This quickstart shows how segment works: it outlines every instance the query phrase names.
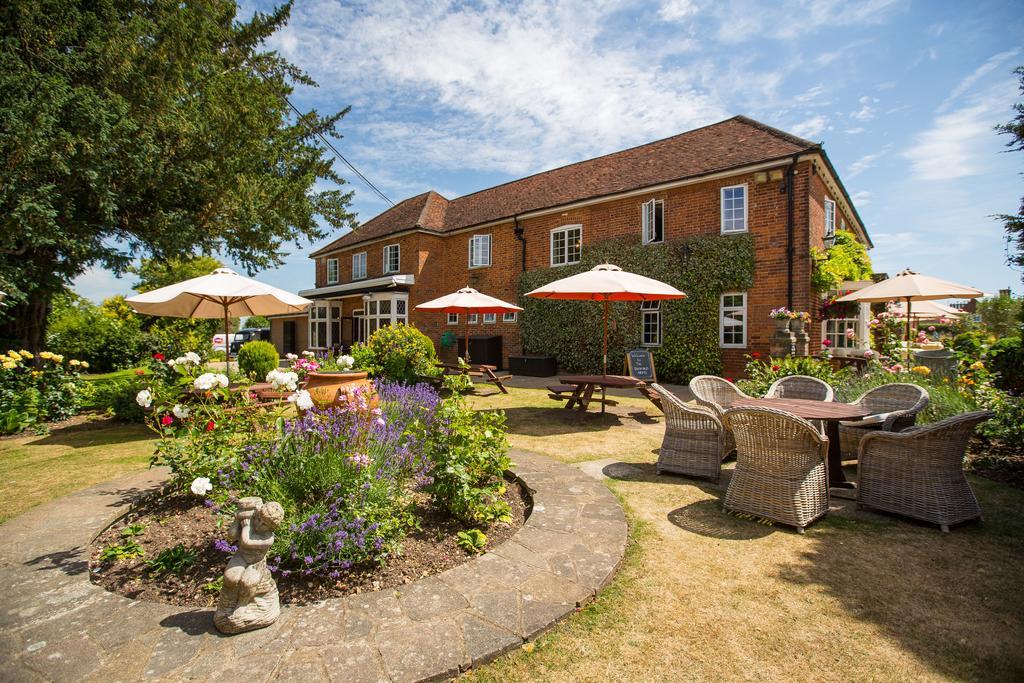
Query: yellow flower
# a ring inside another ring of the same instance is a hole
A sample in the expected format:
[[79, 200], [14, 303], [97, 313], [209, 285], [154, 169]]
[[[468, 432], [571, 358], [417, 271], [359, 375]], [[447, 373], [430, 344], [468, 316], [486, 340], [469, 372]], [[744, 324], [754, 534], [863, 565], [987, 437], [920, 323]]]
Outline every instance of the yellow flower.
[[3, 364], [3, 368], [7, 370], [15, 369], [16, 365], [13, 361], [9, 361], [4, 361]]
[[50, 360], [53, 358], [53, 354], [51, 352], [47, 351], [43, 351], [39, 353], [39, 357], [44, 360]]
[[79, 360], [75, 359], [73, 359], [69, 361], [69, 365], [73, 367], [77, 367], [81, 364]]
[[970, 364], [970, 369], [975, 370], [981, 370], [985, 367], [982, 361], [980, 359], [971, 365]]
[[23, 359], [31, 359], [34, 357], [32, 353], [24, 349], [19, 352]]
[[926, 376], [930, 375], [931, 371], [929, 367], [923, 366], [916, 366], [911, 368], [911, 372], [913, 372], [922, 376]]
[[81, 367], [87, 369], [89, 368], [89, 363], [85, 361], [82, 361], [81, 363]]
[[56, 363], [62, 363], [64, 359], [64, 356], [59, 354], [51, 354], [51, 360]]
[[39, 377], [42, 373], [39, 371], [32, 371], [32, 373], [31, 373], [33, 377]]
[[21, 360], [21, 356], [18, 352], [13, 350], [9, 350], [8, 355], [13, 361], [18, 362]]

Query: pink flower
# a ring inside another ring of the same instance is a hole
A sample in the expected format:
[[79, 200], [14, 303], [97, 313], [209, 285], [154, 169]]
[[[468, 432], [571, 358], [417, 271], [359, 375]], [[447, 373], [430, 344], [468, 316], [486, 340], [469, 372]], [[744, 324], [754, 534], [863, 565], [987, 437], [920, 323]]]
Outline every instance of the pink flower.
[[161, 423], [164, 427], [169, 426], [173, 423], [173, 417], [170, 415], [164, 415], [161, 419]]
[[215, 423], [213, 420], [209, 420], [205, 428], [207, 432], [213, 431], [215, 428]]
[[827, 338], [822, 340], [822, 345], [827, 348], [832, 346], [832, 342], [828, 339]]

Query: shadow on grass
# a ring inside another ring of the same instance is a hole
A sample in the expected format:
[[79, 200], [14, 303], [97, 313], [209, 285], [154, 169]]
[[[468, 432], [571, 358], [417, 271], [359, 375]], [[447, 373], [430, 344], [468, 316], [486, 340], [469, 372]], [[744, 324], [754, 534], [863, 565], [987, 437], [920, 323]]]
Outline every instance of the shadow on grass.
[[527, 436], [544, 436], [585, 432], [600, 432], [623, 426], [623, 420], [646, 418], [646, 413], [640, 411], [623, 415], [612, 412], [601, 413], [594, 411], [581, 412], [554, 406], [550, 408], [542, 407], [513, 407], [504, 409], [507, 421], [508, 428], [511, 433]]
[[667, 519], [676, 527], [702, 536], [725, 540], [746, 541], [764, 537], [778, 530], [772, 525], [735, 517], [723, 510], [721, 500], [717, 499], [705, 499], [668, 512]]
[[155, 435], [143, 425], [110, 421], [88, 422], [55, 429], [51, 433], [40, 439], [32, 441], [30, 445], [46, 445], [63, 446], [71, 448], [83, 448], [106, 445], [116, 445], [152, 439]]

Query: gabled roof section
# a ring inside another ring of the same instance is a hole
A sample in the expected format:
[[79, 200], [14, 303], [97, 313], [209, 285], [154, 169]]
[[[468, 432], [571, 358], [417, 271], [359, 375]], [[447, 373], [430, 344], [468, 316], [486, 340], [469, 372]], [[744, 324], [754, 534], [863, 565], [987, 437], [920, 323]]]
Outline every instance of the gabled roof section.
[[524, 213], [685, 179], [788, 157], [798, 153], [821, 150], [819, 145], [743, 116], [735, 117], [658, 141], [547, 171], [460, 197], [450, 201], [432, 191], [407, 199], [312, 254], [316, 256], [343, 247], [413, 229], [448, 232], [505, 219]]
[[449, 201], [438, 193], [431, 190], [422, 194], [406, 199], [363, 224], [358, 228], [348, 233], [310, 254], [314, 257], [354, 244], [413, 229], [422, 229], [440, 232], [443, 228]]

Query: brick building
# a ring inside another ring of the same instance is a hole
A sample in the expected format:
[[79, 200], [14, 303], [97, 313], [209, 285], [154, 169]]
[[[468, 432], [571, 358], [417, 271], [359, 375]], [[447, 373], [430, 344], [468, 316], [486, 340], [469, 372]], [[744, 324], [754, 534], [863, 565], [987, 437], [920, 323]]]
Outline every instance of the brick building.
[[[548, 171], [451, 200], [431, 191], [409, 198], [311, 254], [315, 264], [315, 287], [298, 292], [315, 301], [307, 316], [273, 318], [272, 339], [281, 352], [349, 346], [385, 324], [412, 322], [436, 342], [447, 329], [461, 335], [464, 319], [413, 310], [415, 305], [468, 285], [500, 299], [516, 302], [518, 276], [522, 271], [576, 263], [587, 246], [614, 237], [632, 237], [640, 244], [653, 244], [694, 235], [750, 233], [755, 242], [754, 286], [745, 292], [721, 292], [719, 344], [726, 373], [737, 373], [747, 352], [767, 351], [773, 327], [767, 313], [776, 306], [815, 311], [817, 307], [811, 287], [811, 246], [822, 246], [829, 232], [847, 228], [870, 248], [870, 240], [852, 202], [822, 146], [741, 116], [648, 144]], [[504, 357], [522, 351], [516, 316], [482, 316], [471, 323], [471, 334], [501, 335]], [[637, 345], [659, 343], [656, 327], [648, 325]]]

